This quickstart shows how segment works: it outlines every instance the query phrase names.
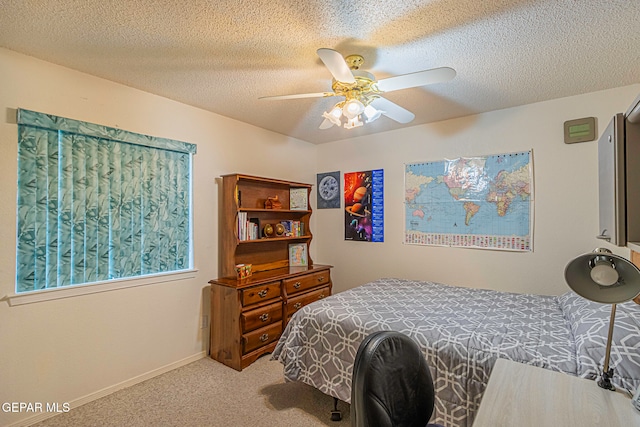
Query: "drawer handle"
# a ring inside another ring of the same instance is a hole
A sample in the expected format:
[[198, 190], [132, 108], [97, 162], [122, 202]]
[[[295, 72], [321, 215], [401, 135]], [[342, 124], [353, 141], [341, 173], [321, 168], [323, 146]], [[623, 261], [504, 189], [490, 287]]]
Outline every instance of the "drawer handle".
[[269, 314], [267, 313], [265, 313], [261, 315], [260, 314], [259, 319], [263, 322], [264, 322], [268, 320], [269, 318]]
[[262, 334], [259, 339], [260, 339], [261, 342], [265, 342], [269, 339], [269, 335], [266, 333], [264, 334]]
[[302, 307], [302, 303], [298, 302], [293, 305], [294, 309], [296, 309], [296, 310]]
[[301, 285], [301, 283], [300, 282], [296, 282], [293, 286], [295, 289], [299, 289]]
[[320, 277], [317, 278], [318, 282], [322, 282], [326, 279], [325, 278], [324, 276]]
[[267, 289], [264, 289], [260, 291], [259, 290], [258, 295], [259, 297], [264, 298], [267, 294]]
[[319, 299], [321, 299], [325, 297], [325, 295], [324, 294], [320, 294], [319, 297]]

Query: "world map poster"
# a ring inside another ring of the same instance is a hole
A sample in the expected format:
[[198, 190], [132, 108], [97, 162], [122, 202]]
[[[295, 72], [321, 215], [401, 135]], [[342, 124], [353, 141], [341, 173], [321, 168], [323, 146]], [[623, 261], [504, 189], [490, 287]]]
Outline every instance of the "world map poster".
[[403, 241], [407, 244], [449, 246], [526, 252], [533, 250], [533, 205], [534, 201], [532, 151], [522, 152], [407, 164], [405, 166], [405, 236]]

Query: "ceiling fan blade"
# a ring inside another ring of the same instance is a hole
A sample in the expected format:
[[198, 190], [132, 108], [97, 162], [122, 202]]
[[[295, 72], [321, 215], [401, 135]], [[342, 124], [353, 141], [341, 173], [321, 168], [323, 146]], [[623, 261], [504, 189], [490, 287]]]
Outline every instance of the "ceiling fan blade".
[[415, 117], [413, 113], [386, 99], [381, 97], [378, 97], [370, 104], [374, 107], [379, 110], [385, 115], [393, 120], [403, 124], [411, 122]]
[[323, 97], [335, 96], [335, 93], [331, 92], [318, 92], [320, 93], [315, 93], [295, 94], [289, 95], [269, 96], [259, 97], [259, 99], [270, 100], [298, 99], [302, 98], [306, 98]]
[[447, 67], [442, 67], [433, 69], [412, 73], [397, 76], [379, 80], [377, 84], [378, 89], [383, 92], [387, 92], [431, 84], [439, 83], [448, 81], [452, 79], [457, 75], [454, 69]]
[[332, 49], [324, 48], [317, 49], [317, 54], [336, 80], [345, 83], [354, 84], [356, 81], [349, 67], [340, 53]]
[[333, 126], [334, 125], [330, 120], [326, 119], [325, 118], [321, 124], [320, 123], [319, 129], [327, 129]]

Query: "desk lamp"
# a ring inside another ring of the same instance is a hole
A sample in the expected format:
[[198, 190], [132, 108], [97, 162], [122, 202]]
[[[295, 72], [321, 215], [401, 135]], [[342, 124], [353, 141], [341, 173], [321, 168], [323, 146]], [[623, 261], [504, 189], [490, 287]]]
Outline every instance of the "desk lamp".
[[616, 309], [616, 304], [628, 301], [640, 294], [640, 269], [626, 259], [616, 255], [612, 254], [610, 250], [603, 248], [596, 248], [593, 252], [579, 256], [567, 264], [565, 271], [565, 279], [570, 288], [582, 297], [598, 303], [612, 304], [604, 364], [602, 375], [597, 383], [602, 389], [616, 390], [611, 381], [614, 370], [609, 368], [610, 356]]

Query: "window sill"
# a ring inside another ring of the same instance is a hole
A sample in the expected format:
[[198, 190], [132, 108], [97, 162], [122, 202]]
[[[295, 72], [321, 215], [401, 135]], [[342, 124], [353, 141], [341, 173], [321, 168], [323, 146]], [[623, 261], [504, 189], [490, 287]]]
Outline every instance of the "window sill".
[[122, 289], [149, 285], [179, 280], [190, 279], [195, 277], [198, 269], [190, 269], [174, 272], [162, 273], [123, 279], [117, 279], [81, 285], [70, 286], [59, 288], [53, 288], [16, 294], [7, 295], [0, 301], [7, 301], [10, 306], [15, 306], [46, 301], [104, 292]]

